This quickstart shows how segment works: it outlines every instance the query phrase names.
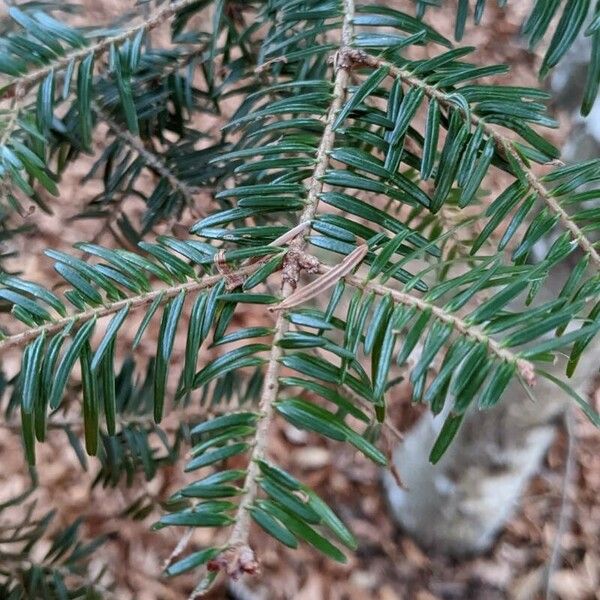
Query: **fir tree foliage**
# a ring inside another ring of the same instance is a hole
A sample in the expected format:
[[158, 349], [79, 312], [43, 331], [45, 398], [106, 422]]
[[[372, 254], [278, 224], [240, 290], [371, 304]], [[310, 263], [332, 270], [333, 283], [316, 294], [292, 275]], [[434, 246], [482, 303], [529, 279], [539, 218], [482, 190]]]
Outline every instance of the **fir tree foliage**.
[[[104, 572], [92, 573], [89, 562], [96, 551], [106, 540], [106, 536], [99, 537], [91, 541], [82, 541], [80, 536], [81, 520], [77, 520], [63, 529], [55, 530], [44, 553], [42, 538], [54, 527], [55, 511], [50, 511], [39, 517], [33, 516], [36, 508], [36, 502], [29, 500], [36, 487], [33, 486], [22, 494], [11, 499], [0, 505], [0, 513], [5, 523], [7, 514], [15, 506], [24, 506], [24, 518], [16, 522], [12, 518], [2, 529], [2, 565], [0, 569], [0, 593], [6, 599], [37, 598], [57, 599], [64, 598], [85, 598], [91, 600], [105, 598], [111, 591], [98, 583], [103, 578]], [[41, 556], [36, 560], [31, 559], [31, 555]]]
[[[354, 537], [323, 499], [271, 459], [267, 447], [275, 419], [344, 443], [381, 466], [387, 463], [377, 438], [386, 421], [386, 399], [406, 371], [416, 400], [448, 415], [429, 458], [437, 462], [454, 438], [467, 411], [494, 406], [515, 377], [535, 395], [535, 379], [548, 376], [546, 364], [567, 353], [567, 378], [600, 327], [600, 257], [597, 240], [600, 161], [565, 166], [542, 130], [557, 125], [546, 109], [546, 91], [485, 81], [507, 72], [505, 65], [478, 65], [471, 49], [455, 45], [420, 19], [428, 2], [420, 2], [418, 16], [352, 0], [177, 0], [144, 6], [117, 25], [101, 28], [71, 26], [63, 4], [28, 2], [11, 6], [0, 45], [1, 96], [6, 106], [1, 120], [0, 167], [5, 234], [10, 239], [26, 198], [48, 212], [73, 159], [92, 150], [101, 131], [108, 139], [88, 177], [102, 179], [103, 190], [78, 217], [104, 220], [117, 239], [113, 248], [82, 240], [71, 253], [47, 249], [64, 292], [7, 272], [0, 274], [3, 329], [0, 352], [21, 353], [21, 373], [6, 383], [6, 421], [19, 421], [27, 461], [33, 466], [48, 428], [63, 429], [85, 468], [88, 454], [101, 459], [96, 482], [114, 486], [132, 482], [139, 470], [150, 480], [162, 465], [175, 463], [185, 442], [192, 447], [184, 470], [199, 477], [166, 501], [156, 527], [214, 527], [226, 530], [218, 545], [186, 554], [180, 547], [165, 566], [168, 576], [198, 570], [198, 598], [221, 571], [235, 577], [258, 569], [249, 539], [251, 522], [289, 548], [304, 542], [338, 562], [357, 546]], [[589, 2], [536, 2], [525, 32], [537, 43], [563, 3], [561, 20], [544, 61], [544, 73], [558, 62], [580, 28]], [[549, 302], [535, 303], [536, 295], [558, 265], [568, 260], [576, 263], [559, 294]], [[156, 225], [185, 214], [200, 214], [187, 237], [155, 233]], [[138, 318], [132, 357], [119, 367], [116, 359], [125, 326]], [[80, 428], [60, 419], [75, 406], [71, 377], [75, 368], [81, 372]], [[500, 170], [507, 187], [489, 203], [481, 205], [486, 176]], [[221, 113], [223, 103], [235, 107], [219, 135], [202, 130], [204, 119]], [[245, 303], [264, 316], [261, 326], [240, 327], [234, 317]], [[121, 207], [130, 196], [142, 198], [146, 208], [139, 222], [132, 222]], [[141, 341], [155, 345], [154, 357], [147, 370], [133, 362]], [[171, 45], [163, 49], [152, 43], [152, 30], [170, 27]], [[175, 365], [173, 354], [176, 334], [185, 337], [184, 361]], [[432, 58], [414, 60], [411, 48], [430, 45]], [[144, 171], [154, 174], [152, 191], [135, 184]], [[596, 425], [600, 419], [585, 399], [573, 396]], [[164, 417], [177, 414], [176, 432], [160, 427]], [[461, 1], [457, 29], [459, 39], [469, 4]], [[215, 361], [198, 361], [207, 346], [219, 351]], [[130, 512], [145, 515], [152, 507], [141, 500]], [[534, 262], [533, 251], [546, 238], [553, 240]], [[153, 320], [160, 327], [156, 339], [149, 339]], [[474, 13], [478, 21], [485, 3], [477, 2]]]
[[[581, 115], [588, 116], [596, 100], [600, 84], [600, 3], [593, 0], [536, 0], [531, 2], [531, 9], [522, 24], [521, 31], [532, 51], [539, 47], [542, 41], [549, 40], [539, 71], [540, 77], [545, 78], [549, 73], [565, 56], [578, 36], [583, 33], [591, 42], [591, 50], [584, 95], [581, 108]], [[484, 0], [458, 0], [454, 34], [457, 41], [462, 39], [470, 16], [475, 24], [479, 24], [483, 18], [487, 4], [493, 4]], [[417, 14], [420, 18], [424, 17], [428, 8], [443, 5], [445, 0], [415, 0]], [[508, 0], [496, 0], [497, 7], [506, 7]]]

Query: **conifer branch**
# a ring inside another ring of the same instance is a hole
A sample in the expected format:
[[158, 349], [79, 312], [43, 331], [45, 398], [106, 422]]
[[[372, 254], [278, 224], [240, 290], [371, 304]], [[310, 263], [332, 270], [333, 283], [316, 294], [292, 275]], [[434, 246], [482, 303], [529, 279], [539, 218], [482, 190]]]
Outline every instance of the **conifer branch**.
[[[462, 336], [473, 340], [484, 345], [501, 360], [515, 365], [525, 382], [531, 386], [535, 384], [535, 368], [531, 362], [520, 357], [502, 346], [492, 338], [484, 333], [479, 327], [469, 324], [464, 320], [438, 306], [411, 294], [388, 287], [384, 285], [365, 280], [355, 275], [347, 275], [343, 278], [352, 286], [369, 292], [373, 292], [379, 296], [391, 296], [394, 301], [403, 305], [417, 308], [420, 311], [429, 311], [439, 321], [449, 325]], [[331, 267], [319, 264], [319, 272], [324, 273], [331, 271]]]
[[18, 77], [13, 78], [2, 88], [5, 95], [13, 89], [20, 87], [24, 92], [29, 88], [42, 80], [52, 71], [59, 71], [67, 68], [72, 61], [79, 61], [91, 54], [98, 55], [108, 50], [110, 46], [119, 44], [133, 37], [140, 31], [150, 31], [160, 26], [183, 9], [194, 4], [198, 0], [175, 0], [149, 14], [142, 22], [127, 29], [117, 34], [103, 39], [83, 48], [72, 51], [42, 67]]
[[[284, 311], [280, 311], [275, 324], [275, 333], [259, 404], [261, 415], [257, 428], [254, 447], [252, 451], [244, 485], [244, 493], [240, 500], [235, 523], [226, 546], [236, 551], [235, 561], [246, 554], [251, 520], [249, 509], [258, 494], [257, 480], [259, 473], [258, 461], [264, 459], [266, 451], [271, 423], [274, 415], [274, 403], [277, 397], [279, 386], [278, 378], [283, 351], [279, 343], [288, 331], [289, 324]], [[315, 215], [324, 184], [323, 179], [330, 161], [329, 154], [333, 147], [335, 139], [333, 125], [346, 97], [350, 70], [352, 63], [348, 56], [353, 37], [354, 0], [344, 0], [344, 19], [342, 28], [341, 45], [334, 62], [335, 75], [333, 97], [327, 116], [324, 131], [322, 135], [316, 157], [316, 162], [309, 186], [306, 206], [300, 217], [298, 226], [302, 226], [312, 221]], [[305, 233], [291, 242], [283, 272], [282, 296], [284, 300], [293, 293], [301, 270], [315, 268], [318, 261], [311, 256], [307, 261], [304, 253], [307, 243]], [[240, 562], [239, 566], [244, 572], [244, 565]]]
[[[320, 196], [324, 186], [323, 178], [326, 172], [330, 162], [329, 154], [333, 147], [335, 140], [335, 133], [333, 126], [335, 119], [345, 100], [352, 62], [352, 56], [354, 52], [350, 47], [352, 36], [351, 20], [354, 13], [353, 0], [347, 0], [345, 3], [346, 15], [343, 28], [342, 39], [342, 45], [334, 59], [334, 65], [337, 70], [333, 90], [333, 98], [317, 154], [315, 166], [309, 187], [306, 205], [299, 222], [304, 223], [311, 222], [314, 218], [318, 207]], [[300, 253], [306, 249], [306, 239], [308, 232], [298, 238], [294, 246]]]
[[112, 119], [97, 103], [93, 102], [92, 105], [93, 109], [115, 135], [142, 157], [147, 165], [167, 180], [172, 189], [177, 191], [181, 194], [189, 208], [193, 210], [196, 217], [200, 216], [204, 212], [197, 209], [195, 197], [199, 190], [188, 185], [177, 177], [162, 158], [148, 149], [140, 138], [121, 126]]
[[[485, 133], [494, 140], [497, 149], [510, 156], [523, 172], [529, 184], [539, 197], [559, 219], [562, 226], [568, 231], [579, 246], [591, 259], [600, 268], [600, 253], [595, 249], [594, 245], [552, 195], [522, 158], [511, 139], [499, 132], [496, 128], [471, 111], [467, 116], [475, 126], [480, 125]], [[455, 107], [448, 94], [416, 76], [409, 70], [398, 67], [392, 63], [363, 53], [360, 64], [369, 66], [373, 68], [385, 67], [389, 69], [389, 74], [396, 77], [411, 86], [422, 89], [428, 97], [434, 99], [447, 108]]]
[[[50, 323], [30, 328], [23, 332], [5, 337], [0, 342], [0, 353], [10, 348], [23, 346], [35, 339], [43, 333], [49, 336], [59, 332], [70, 324], [84, 323], [92, 319], [97, 319], [111, 315], [128, 306], [129, 312], [150, 305], [157, 297], [161, 296], [161, 305], [176, 296], [181, 292], [190, 293], [214, 287], [224, 279], [223, 275], [219, 274], [167, 287], [158, 288], [146, 293], [105, 304], [99, 307], [72, 314]], [[261, 266], [262, 262], [251, 263], [231, 272], [228, 277], [243, 280], [248, 275]]]
[[[6, 109], [0, 136], [5, 181], [33, 197], [33, 183], [55, 190], [49, 157], [57, 157], [58, 173], [92, 141], [95, 121], [105, 121], [112, 142], [89, 174], [93, 178], [104, 165], [104, 197], [135, 188], [135, 178], [145, 169], [161, 181], [150, 195], [143, 193], [151, 219], [168, 219], [196, 201], [208, 181], [233, 172], [236, 185], [219, 187], [220, 208], [191, 227], [201, 239], [179, 240], [173, 231], [139, 243], [140, 255], [126, 251], [138, 238], [135, 225], [123, 216], [122, 238], [105, 222], [119, 249], [81, 242], [78, 256], [47, 250], [68, 290], [63, 293], [7, 273], [0, 280], [0, 301], [8, 319], [0, 334], [0, 350], [22, 346], [20, 373], [10, 381], [11, 403], [21, 414], [0, 426], [21, 432], [28, 462], [34, 465], [36, 445], [48, 428], [64, 428], [71, 441], [83, 433], [87, 454], [96, 455], [100, 442], [126, 442], [113, 466], [103, 463], [100, 477], [116, 481], [130, 468], [148, 474], [180, 455], [165, 436], [166, 455], [153, 456], [150, 435], [186, 430], [191, 421], [174, 406], [159, 429], [149, 418], [161, 419], [175, 376], [179, 375], [176, 399], [198, 393], [210, 398], [210, 415], [199, 414], [186, 439], [192, 446], [185, 472], [201, 471], [197, 480], [178, 491], [155, 527], [188, 527], [164, 565], [168, 577], [198, 568], [207, 573], [189, 599], [202, 597], [220, 571], [233, 578], [259, 570], [249, 537], [252, 521], [291, 549], [304, 540], [339, 562], [357, 546], [354, 536], [315, 491], [278, 466], [269, 446], [276, 418], [354, 447], [380, 466], [388, 459], [375, 441], [374, 417], [381, 417], [391, 390], [410, 372], [414, 398], [425, 398], [434, 411], [451, 403], [454, 409], [440, 433], [431, 460], [441, 457], [469, 406], [492, 407], [516, 377], [528, 389], [543, 372], [537, 362], [570, 346], [569, 369], [573, 369], [600, 327], [600, 306], [585, 308], [597, 291], [587, 263], [600, 264], [599, 246], [590, 238], [596, 209], [571, 212], [570, 204], [597, 199], [597, 191], [570, 192], [600, 179], [600, 161], [590, 161], [537, 176], [530, 162], [545, 163], [557, 150], [532, 128], [555, 124], [541, 101], [545, 92], [517, 86], [467, 84], [505, 67], [476, 67], [459, 59], [471, 50], [459, 48], [414, 66], [372, 57], [362, 50], [431, 42], [451, 46], [438, 32], [383, 4], [354, 8], [355, 0], [284, 2], [248, 4], [258, 20], [246, 23], [243, 2], [231, 1], [161, 0], [144, 6], [133, 26], [100, 32], [61, 26], [52, 16], [13, 12], [20, 33], [10, 34], [2, 59]], [[236, 131], [231, 144], [205, 145], [206, 129], [189, 122], [173, 147], [138, 133], [150, 121], [169, 137], [186, 107], [216, 115], [222, 103], [231, 118], [223, 131]], [[130, 312], [140, 307], [136, 346], [157, 313], [161, 313], [155, 355], [140, 387], [133, 359], [115, 370], [115, 352], [124, 344]], [[466, 259], [456, 232], [470, 221], [461, 210], [477, 201], [477, 192], [494, 164], [515, 178], [485, 215], [487, 226], [470, 232], [464, 247], [477, 255]], [[578, 245], [585, 251], [564, 288], [551, 302], [522, 307], [521, 298], [543, 284], [549, 262], [562, 259]], [[531, 223], [510, 263], [479, 252], [507, 217], [512, 219], [497, 248], [502, 253], [531, 213]], [[520, 261], [539, 238], [556, 228], [566, 228], [541, 266], [531, 269]], [[54, 420], [76, 366], [82, 373], [82, 419], [73, 404], [62, 421]], [[226, 527], [212, 548], [185, 549], [195, 527]], [[153, 49], [148, 32], [172, 18], [174, 32], [189, 31], [166, 47]], [[239, 305], [263, 306], [264, 324], [238, 322]], [[193, 33], [185, 23], [200, 8], [212, 16], [211, 25]], [[36, 63], [18, 51], [35, 39], [44, 53]], [[23, 122], [21, 102], [33, 101], [37, 90], [36, 119]], [[57, 127], [54, 99], [75, 100]], [[422, 139], [414, 129], [424, 103], [428, 108]], [[125, 438], [136, 431], [142, 435], [140, 452]], [[219, 355], [207, 363], [202, 358], [209, 343]], [[409, 359], [418, 343], [424, 348], [414, 366]], [[457, 260], [471, 268], [456, 275], [451, 268]], [[85, 214], [91, 218], [114, 217], [94, 208]], [[186, 337], [183, 368], [179, 366], [182, 333]], [[42, 27], [57, 27], [56, 45]], [[340, 260], [321, 259], [321, 250], [341, 256]], [[385, 208], [372, 201], [374, 197], [390, 198]], [[420, 171], [418, 182], [401, 165]], [[39, 141], [26, 148], [25, 132]], [[192, 85], [202, 74], [206, 88]], [[413, 274], [416, 260], [427, 265]], [[317, 297], [328, 306], [310, 306]], [[402, 434], [382, 421], [399, 440]], [[305, 286], [303, 273], [315, 274]]]

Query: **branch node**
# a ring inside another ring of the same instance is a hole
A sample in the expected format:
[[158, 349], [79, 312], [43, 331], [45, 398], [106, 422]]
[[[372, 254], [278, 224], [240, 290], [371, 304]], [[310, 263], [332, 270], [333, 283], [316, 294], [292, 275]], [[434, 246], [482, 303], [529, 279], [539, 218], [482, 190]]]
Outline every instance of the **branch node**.
[[331, 64], [332, 63], [335, 70], [342, 69], [349, 70], [361, 66], [373, 65], [373, 60], [366, 52], [349, 46], [341, 47], [330, 59]]
[[253, 575], [258, 574], [260, 570], [259, 565], [254, 552], [250, 546], [244, 542], [240, 542], [229, 547], [216, 557], [207, 563], [207, 567], [208, 571], [223, 571], [230, 577], [235, 580], [239, 579], [243, 574]]
[[305, 271], [309, 273], [318, 273], [320, 265], [319, 260], [315, 257], [295, 248], [290, 248], [285, 259], [282, 271], [283, 281], [289, 284], [292, 289], [296, 289], [301, 272]]

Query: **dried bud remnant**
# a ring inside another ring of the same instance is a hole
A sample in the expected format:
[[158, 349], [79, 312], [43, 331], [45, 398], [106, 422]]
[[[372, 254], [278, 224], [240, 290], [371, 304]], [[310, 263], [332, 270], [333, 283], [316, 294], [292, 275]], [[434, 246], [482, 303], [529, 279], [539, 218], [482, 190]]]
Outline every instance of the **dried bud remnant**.
[[223, 571], [230, 577], [235, 580], [245, 574], [254, 575], [259, 572], [259, 565], [255, 557], [254, 551], [246, 543], [241, 543], [228, 548], [212, 560], [208, 562], [207, 567], [208, 571]]
[[350, 47], [343, 47], [332, 57], [331, 61], [333, 64], [335, 69], [344, 69], [348, 70], [358, 66], [371, 66], [373, 59], [366, 52]]

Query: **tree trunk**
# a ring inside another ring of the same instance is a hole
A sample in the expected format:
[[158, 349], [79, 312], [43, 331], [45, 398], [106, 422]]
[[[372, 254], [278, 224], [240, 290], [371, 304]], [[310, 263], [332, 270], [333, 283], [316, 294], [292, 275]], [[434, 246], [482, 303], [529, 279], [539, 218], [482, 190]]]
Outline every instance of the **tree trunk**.
[[[516, 509], [524, 487], [538, 469], [554, 437], [556, 422], [570, 399], [555, 386], [541, 379], [533, 391], [538, 400], [534, 403], [518, 383], [512, 384], [501, 403], [489, 411], [472, 411], [447, 453], [437, 465], [428, 463], [428, 454], [443, 422], [444, 414], [433, 419], [430, 413], [425, 414], [394, 452], [393, 461], [407, 489], [400, 489], [389, 472], [384, 474], [384, 482], [390, 506], [398, 523], [424, 545], [452, 555], [461, 555], [485, 551], [491, 546], [497, 534]], [[597, 368], [597, 352], [591, 350], [582, 361], [571, 383], [578, 391], [585, 392]]]

